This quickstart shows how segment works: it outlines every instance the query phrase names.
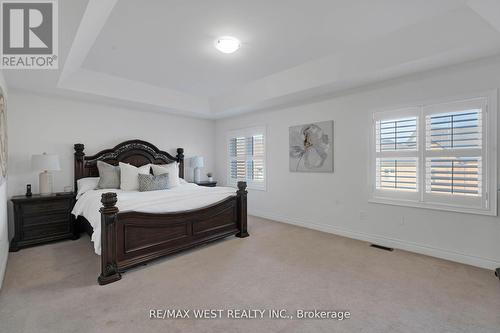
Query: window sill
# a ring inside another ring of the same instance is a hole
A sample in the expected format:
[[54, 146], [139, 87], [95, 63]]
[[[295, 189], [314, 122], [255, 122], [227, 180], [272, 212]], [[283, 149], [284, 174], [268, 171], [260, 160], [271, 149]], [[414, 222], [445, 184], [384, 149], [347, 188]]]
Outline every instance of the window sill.
[[407, 200], [401, 200], [382, 198], [370, 198], [367, 202], [371, 203], [409, 207], [426, 209], [452, 212], [472, 214], [491, 216], [497, 216], [496, 207], [488, 209], [484, 209], [471, 207], [462, 207], [450, 205], [442, 204], [431, 204], [422, 202], [418, 202]]
[[[267, 190], [267, 188], [262, 186], [254, 186], [250, 184], [247, 183], [247, 187], [246, 188], [247, 190], [258, 191], [266, 192]], [[237, 184], [235, 183], [230, 183], [225, 186], [236, 188], [237, 188]]]
[[267, 191], [266, 188], [252, 187], [247, 187], [247, 190], [258, 191], [265, 192]]

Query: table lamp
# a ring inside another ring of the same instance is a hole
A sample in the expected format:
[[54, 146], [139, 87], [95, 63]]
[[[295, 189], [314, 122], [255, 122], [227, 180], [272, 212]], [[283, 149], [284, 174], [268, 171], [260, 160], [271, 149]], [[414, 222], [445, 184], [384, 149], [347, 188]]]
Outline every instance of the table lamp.
[[195, 183], [199, 183], [201, 181], [200, 176], [200, 168], [203, 168], [204, 166], [204, 161], [203, 157], [199, 156], [196, 156], [191, 159], [191, 167], [195, 168], [194, 169], [194, 181]]
[[52, 187], [52, 175], [49, 171], [59, 171], [60, 167], [58, 155], [52, 154], [42, 153], [44, 154], [32, 155], [32, 166], [33, 170], [42, 172], [39, 175], [39, 191], [41, 195], [49, 195], [53, 192]]

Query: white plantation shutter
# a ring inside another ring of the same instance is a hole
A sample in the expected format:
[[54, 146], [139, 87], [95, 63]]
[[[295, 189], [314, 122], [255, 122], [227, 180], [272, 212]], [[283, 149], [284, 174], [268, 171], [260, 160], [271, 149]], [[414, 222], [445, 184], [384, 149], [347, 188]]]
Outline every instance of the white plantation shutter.
[[376, 166], [377, 168], [376, 174], [377, 180], [376, 178], [377, 189], [388, 190], [411, 191], [417, 191], [418, 186], [417, 179], [417, 158], [377, 158]]
[[238, 137], [236, 138], [231, 138], [229, 146], [229, 154], [231, 158], [230, 165], [230, 174], [232, 179], [239, 179], [244, 180], [246, 177], [246, 168], [245, 164], [246, 150], [245, 151], [246, 145], [246, 137]]
[[264, 158], [265, 154], [264, 141], [264, 134], [253, 135], [253, 143], [252, 141], [253, 146], [252, 157], [253, 155], [252, 164], [252, 171], [251, 178], [255, 181], [264, 182]]
[[481, 157], [454, 157], [448, 158], [444, 158], [428, 158], [426, 161], [426, 191], [429, 193], [438, 193], [471, 196], [482, 196], [482, 176]]
[[239, 181], [246, 181], [249, 188], [260, 189], [265, 189], [265, 127], [257, 127], [255, 128], [246, 129], [230, 132], [228, 136], [229, 164], [229, 184], [234, 185]]
[[426, 116], [426, 148], [429, 150], [438, 150], [461, 149], [475, 148], [482, 149], [482, 109], [468, 110], [442, 113], [440, 114], [431, 114]]
[[496, 94], [487, 97], [475, 98], [455, 102], [427, 105], [396, 111], [374, 113], [371, 173], [373, 184], [371, 201], [485, 214], [496, 215], [496, 148], [488, 147], [489, 142], [496, 142], [496, 107], [492, 108], [494, 112], [488, 112], [488, 102], [492, 100], [496, 106]]
[[424, 200], [450, 205], [455, 205], [486, 208], [488, 204], [487, 199], [487, 187], [484, 182], [486, 178], [484, 162], [486, 158], [485, 122], [484, 114], [487, 106], [487, 99], [479, 98], [464, 101], [426, 106], [422, 107], [426, 123], [425, 134], [425, 187]]
[[[431, 113], [426, 115], [426, 149], [443, 156], [426, 158], [426, 193], [440, 193], [452, 195], [477, 196], [483, 196], [482, 185], [482, 134], [482, 107], [454, 104], [460, 110], [441, 113]], [[437, 112], [436, 109], [430, 112]]]
[[400, 113], [383, 114], [380, 118], [374, 117], [375, 133], [375, 181], [374, 190], [378, 196], [388, 198], [396, 198], [417, 199], [418, 193], [419, 183], [418, 163], [419, 165], [418, 148], [418, 117], [419, 109], [405, 109]]
[[380, 120], [376, 122], [377, 130], [377, 152], [392, 151], [413, 150], [417, 150], [417, 140], [416, 142], [417, 134], [417, 117], [410, 117], [412, 118], [407, 118], [391, 120]]

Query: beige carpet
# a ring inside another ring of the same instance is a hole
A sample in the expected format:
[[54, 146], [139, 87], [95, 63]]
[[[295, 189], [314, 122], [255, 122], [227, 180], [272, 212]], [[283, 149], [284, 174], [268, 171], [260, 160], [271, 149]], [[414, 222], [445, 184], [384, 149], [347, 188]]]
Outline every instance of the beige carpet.
[[[249, 218], [251, 237], [244, 239], [232, 238], [152, 263], [123, 274], [122, 280], [107, 286], [97, 286], [96, 279], [99, 269], [99, 257], [94, 254], [88, 237], [26, 249], [10, 254], [4, 286], [0, 294], [0, 332], [12, 333], [25, 332], [312, 332], [500, 332], [500, 283], [490, 271], [401, 251], [389, 252], [370, 248], [367, 243], [257, 218]], [[282, 319], [149, 320], [150, 308], [169, 309], [198, 309], [202, 308], [225, 309], [287, 309], [292, 314], [299, 309], [350, 310], [352, 319], [342, 321]]]

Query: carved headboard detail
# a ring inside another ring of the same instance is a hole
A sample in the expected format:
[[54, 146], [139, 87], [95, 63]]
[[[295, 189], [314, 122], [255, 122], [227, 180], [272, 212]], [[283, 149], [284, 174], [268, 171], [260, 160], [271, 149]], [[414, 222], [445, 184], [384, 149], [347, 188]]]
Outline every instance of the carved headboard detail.
[[137, 167], [148, 164], [167, 164], [175, 162], [179, 162], [179, 177], [184, 178], [184, 152], [183, 148], [177, 148], [177, 155], [175, 157], [164, 151], [162, 151], [152, 144], [141, 140], [130, 140], [119, 144], [111, 149], [103, 150], [96, 154], [91, 156], [86, 156], [84, 152], [84, 144], [75, 144], [74, 163], [75, 191], [77, 190], [77, 180], [86, 177], [95, 177], [99, 176], [97, 165], [97, 161], [102, 161], [117, 166], [119, 162], [128, 163]]

